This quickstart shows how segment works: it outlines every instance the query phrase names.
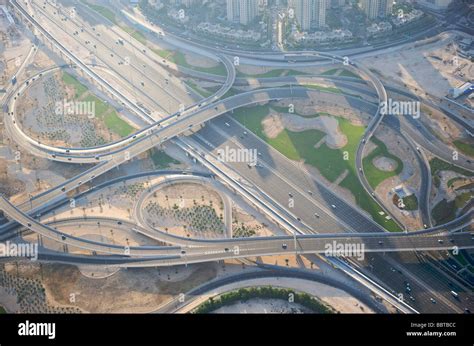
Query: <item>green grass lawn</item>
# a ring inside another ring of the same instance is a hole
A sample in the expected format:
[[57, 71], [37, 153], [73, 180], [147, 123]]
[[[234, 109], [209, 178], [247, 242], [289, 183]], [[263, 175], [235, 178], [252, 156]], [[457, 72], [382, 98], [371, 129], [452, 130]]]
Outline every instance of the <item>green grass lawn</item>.
[[93, 95], [89, 95], [82, 100], [90, 102], [95, 102], [96, 117], [104, 122], [108, 129], [113, 132], [122, 137], [126, 137], [135, 131], [135, 128], [119, 117], [115, 110], [109, 105], [95, 96]]
[[414, 210], [418, 210], [418, 201], [416, 195], [413, 194], [402, 199], [405, 206], [405, 210], [413, 211]]
[[[325, 178], [333, 182], [342, 174], [347, 171], [347, 175], [339, 185], [352, 192], [358, 205], [372, 216], [374, 220], [391, 231], [402, 231], [393, 220], [386, 220], [383, 215], [379, 215], [380, 208], [367, 193], [360, 183], [356, 174], [355, 161], [356, 150], [366, 127], [353, 125], [346, 119], [337, 117], [341, 131], [346, 135], [348, 142], [343, 148], [337, 149], [330, 148], [324, 143], [318, 148], [313, 147], [326, 135], [320, 130], [308, 130], [300, 132], [295, 132], [284, 130], [275, 138], [269, 138], [265, 136], [261, 122], [269, 112], [270, 106], [266, 105], [249, 108], [244, 108], [234, 111], [235, 118], [246, 127], [288, 158], [294, 160], [299, 160], [303, 159], [306, 163], [316, 167]], [[348, 152], [348, 160], [344, 160], [344, 152]]]
[[126, 25], [120, 24], [122, 25], [119, 25], [121, 29], [128, 33], [129, 35], [144, 45], [146, 45], [147, 41], [147, 40], [144, 34], [138, 30], [135, 29]]
[[335, 69], [331, 69], [326, 71], [320, 74], [323, 75], [329, 75], [327, 76], [335, 75], [339, 70], [339, 68], [333, 68]]
[[431, 170], [431, 174], [434, 175], [441, 171], [445, 170], [446, 171], [452, 171], [467, 176], [473, 176], [474, 174], [474, 173], [471, 172], [461, 168], [442, 160], [438, 158], [434, 158], [429, 162]]
[[0, 314], [6, 314], [7, 313], [4, 307], [2, 306], [0, 306]]
[[[401, 159], [394, 155], [389, 152], [385, 144], [376, 137], [372, 137], [371, 140], [377, 147], [368, 155], [363, 159], [363, 163], [364, 171], [367, 180], [373, 189], [374, 189], [382, 182], [386, 179], [397, 175], [401, 173], [403, 169], [403, 163]], [[373, 160], [378, 156], [382, 156], [394, 160], [397, 164], [396, 170], [391, 171], [383, 171], [379, 169], [373, 164]]]
[[307, 75], [307, 73], [291, 69], [273, 69], [264, 73], [256, 74], [248, 74], [241, 71], [237, 71], [237, 77], [242, 77], [263, 78], [268, 78], [284, 76], [290, 76]]
[[81, 83], [73, 76], [63, 71], [62, 78], [65, 84], [75, 87], [75, 99], [80, 100], [83, 102], [90, 102], [95, 104], [95, 116], [104, 122], [108, 129], [113, 132], [122, 137], [126, 137], [136, 130], [125, 121], [119, 117], [114, 109], [108, 104], [94, 95], [90, 93], [87, 87]]
[[356, 74], [351, 71], [344, 69], [343, 70], [339, 75], [340, 76], [356, 78], [359, 78], [360, 80], [360, 76]]
[[341, 94], [343, 93], [341, 89], [335, 87], [321, 86], [323, 85], [313, 84], [307, 84], [309, 85], [304, 85], [308, 88], [314, 89], [325, 92], [329, 92], [334, 93]]
[[469, 201], [470, 199], [474, 197], [474, 193], [470, 191], [466, 191], [468, 192], [464, 192], [457, 196], [456, 197], [454, 201], [455, 203], [456, 208], [460, 209], [464, 207]]
[[185, 56], [182, 52], [163, 49], [158, 49], [154, 48], [151, 50], [161, 57], [173, 63], [187, 68], [206, 73], [225, 76], [227, 72], [224, 65], [221, 63], [215, 66], [211, 67], [201, 67], [192, 65], [187, 62]]
[[210, 96], [213, 95], [213, 92], [207, 90], [201, 87], [191, 80], [186, 80], [185, 83], [187, 85], [197, 93], [203, 97], [205, 98]]
[[449, 202], [448, 203], [446, 199], [442, 199], [432, 210], [432, 216], [436, 223], [437, 224], [443, 224], [455, 219], [456, 209], [454, 201]]
[[149, 151], [149, 153], [154, 165], [156, 169], [161, 169], [169, 167], [170, 164], [179, 164], [180, 162], [174, 159], [168, 155], [163, 151], [161, 150], [153, 149]]
[[456, 211], [464, 207], [469, 200], [474, 197], [474, 194], [470, 191], [463, 193], [459, 195], [453, 200], [449, 202], [445, 199], [441, 200], [432, 210], [432, 216], [436, 223], [437, 224], [443, 224], [452, 220], [456, 217]]
[[88, 90], [88, 88], [77, 80], [75, 77], [70, 74], [63, 72], [62, 75], [62, 81], [66, 84], [75, 88], [75, 98], [78, 99], [82, 97]]
[[108, 111], [110, 107], [108, 104], [97, 97], [91, 94], [88, 95], [82, 99], [82, 101], [95, 103], [95, 116], [101, 119], [102, 119], [104, 113]]
[[459, 140], [455, 140], [453, 143], [461, 152], [467, 155], [474, 157], [474, 145], [465, 141]]
[[99, 5], [91, 4], [84, 0], [81, 0], [83, 3], [92, 9], [106, 18], [115, 24], [117, 24], [117, 22], [116, 17], [114, 12], [107, 8]]
[[104, 121], [107, 127], [113, 132], [117, 134], [122, 137], [125, 137], [129, 135], [135, 131], [135, 129], [130, 125], [118, 116], [114, 109], [105, 115]]

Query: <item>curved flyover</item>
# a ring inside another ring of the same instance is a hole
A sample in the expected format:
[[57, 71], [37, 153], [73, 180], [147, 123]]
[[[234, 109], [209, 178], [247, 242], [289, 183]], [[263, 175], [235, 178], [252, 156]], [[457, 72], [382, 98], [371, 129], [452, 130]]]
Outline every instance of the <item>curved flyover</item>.
[[[228, 58], [223, 56], [221, 58], [228, 73], [225, 82], [217, 92], [210, 96], [195, 103], [187, 108], [182, 112], [178, 112], [152, 123], [151, 124], [128, 136], [117, 141], [98, 146], [83, 148], [55, 147], [43, 143], [30, 137], [21, 129], [16, 118], [16, 104], [19, 98], [26, 90], [43, 77], [54, 73], [64, 67], [56, 67], [44, 70], [26, 80], [17, 87], [7, 98], [6, 103], [8, 106], [8, 115], [5, 119], [6, 127], [8, 131], [18, 144], [30, 152], [38, 156], [50, 159], [54, 161], [74, 163], [96, 163], [101, 160], [102, 156], [116, 149], [131, 143], [136, 140], [149, 134], [159, 127], [166, 126], [180, 117], [184, 117], [196, 110], [219, 99], [229, 91], [234, 82], [236, 73], [233, 64]], [[86, 158], [78, 162], [77, 158], [85, 158]]]
[[[212, 187], [222, 200], [224, 208], [224, 220], [225, 234], [226, 238], [232, 238], [232, 201], [229, 195], [223, 191], [223, 186], [219, 185], [216, 180], [212, 180], [201, 176], [196, 176], [188, 175], [186, 176], [167, 176], [161, 181], [142, 192], [135, 203], [133, 210], [133, 214], [138, 225], [140, 225], [151, 231], [156, 230], [156, 228], [151, 228], [143, 214], [144, 210], [144, 202], [157, 191], [163, 188], [177, 184], [187, 183], [204, 185]], [[155, 239], [171, 243], [177, 238], [175, 238], [167, 233], [158, 230], [156, 231], [162, 233]], [[148, 232], [148, 236], [153, 233]]]

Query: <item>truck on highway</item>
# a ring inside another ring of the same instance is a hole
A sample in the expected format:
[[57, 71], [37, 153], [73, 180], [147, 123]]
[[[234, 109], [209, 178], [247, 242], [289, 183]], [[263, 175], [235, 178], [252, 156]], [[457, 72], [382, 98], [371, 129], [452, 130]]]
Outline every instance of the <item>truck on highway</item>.
[[451, 294], [454, 298], [458, 298], [459, 296], [457, 292], [453, 291], [450, 292]]

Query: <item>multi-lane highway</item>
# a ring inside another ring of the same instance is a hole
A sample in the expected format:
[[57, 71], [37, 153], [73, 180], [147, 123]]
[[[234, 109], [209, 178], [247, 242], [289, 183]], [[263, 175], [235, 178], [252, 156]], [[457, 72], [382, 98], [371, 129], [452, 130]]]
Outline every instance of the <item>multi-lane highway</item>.
[[[127, 142], [122, 145], [116, 146], [106, 153], [99, 155], [91, 155], [91, 152], [85, 155], [74, 155], [73, 151], [54, 154], [49, 154], [51, 159], [57, 159], [72, 162], [95, 162], [99, 161], [98, 165], [85, 172], [78, 177], [73, 178], [60, 186], [37, 196], [28, 203], [24, 203], [23, 208], [15, 209], [17, 208], [9, 209], [10, 213], [20, 218], [28, 223], [28, 216], [21, 211], [38, 208], [59, 198], [61, 198], [64, 193], [77, 187], [118, 165], [161, 142], [165, 141], [181, 133], [193, 131], [201, 124], [219, 115], [241, 106], [263, 101], [267, 100], [292, 97], [308, 97], [308, 91], [300, 87], [292, 87], [288, 88], [276, 88], [237, 95], [242, 97], [234, 97], [212, 104], [210, 103], [217, 99], [216, 95], [211, 97], [209, 103], [201, 103], [195, 106], [184, 116], [179, 117], [176, 115], [170, 122], [146, 132], [139, 138], [129, 138]], [[84, 71], [88, 75], [92, 77], [96, 82], [103, 83], [111, 94], [120, 99], [126, 98], [123, 94], [119, 93], [100, 77], [94, 72], [86, 65], [66, 48], [59, 44], [59, 40], [55, 39], [48, 33], [42, 32], [47, 39], [57, 43], [62, 51]], [[382, 84], [370, 72], [352, 62], [348, 66], [357, 67], [357, 72], [365, 79], [368, 84], [375, 88], [377, 95], [379, 99], [386, 99], [387, 96]], [[374, 132], [382, 120], [378, 107], [376, 115], [369, 124], [364, 139], [359, 146], [358, 155], [358, 161], [362, 160], [365, 145]], [[99, 32], [94, 34], [87, 27], [82, 24], [78, 26], [73, 20], [62, 20], [62, 25], [67, 24], [76, 25], [81, 32], [90, 36], [86, 36], [95, 42]], [[104, 48], [99, 54], [107, 62], [106, 65], [111, 66], [115, 65], [123, 66], [113, 59], [118, 52], [111, 53]], [[258, 247], [252, 250], [248, 250], [247, 256], [254, 255], [258, 253], [273, 253], [277, 244], [273, 244], [269, 247]], [[435, 242], [434, 246], [439, 248], [448, 241], [452, 240], [452, 238], [446, 239], [427, 238], [426, 249], [434, 245], [428, 242]], [[230, 88], [235, 79], [235, 70], [232, 66], [230, 74], [228, 69], [227, 81], [221, 89], [222, 91]], [[314, 252], [320, 252], [316, 248], [322, 244], [312, 244], [306, 249], [302, 245], [300, 249], [304, 254], [306, 250]], [[206, 261], [206, 258], [218, 258], [220, 257], [207, 254], [197, 254], [193, 259]], [[145, 120], [147, 118], [142, 109], [133, 103], [128, 105], [131, 109], [142, 115]], [[146, 67], [135, 66], [134, 70], [137, 76], [142, 76], [145, 72]], [[27, 18], [41, 29], [41, 26], [30, 16], [24, 10], [20, 9]], [[191, 137], [193, 141], [200, 141], [203, 146], [207, 144], [198, 134]], [[127, 52], [119, 47], [120, 51], [118, 54], [122, 62]], [[342, 60], [344, 59], [332, 56], [324, 56], [322, 53], [321, 57]], [[41, 229], [41, 232], [46, 232], [42, 225], [34, 224], [37, 227]], [[170, 259], [167, 264], [177, 261], [176, 263], [183, 259]], [[151, 119], [148, 115], [148, 121], [153, 125], [157, 119]], [[327, 214], [325, 209], [320, 207], [319, 211], [325, 215]], [[201, 157], [206, 158], [206, 150], [199, 154]], [[335, 198], [329, 191], [325, 197], [330, 198]], [[99, 35], [108, 35], [107, 31], [101, 31]], [[151, 93], [151, 90], [144, 90], [141, 94]], [[359, 174], [362, 181], [366, 179], [363, 174]], [[314, 60], [317, 53], [309, 54]], [[146, 61], [145, 66], [151, 66], [150, 61]], [[42, 12], [43, 10], [35, 5], [37, 11]], [[286, 179], [284, 186], [291, 186]], [[400, 243], [400, 249], [408, 246]], [[153, 100], [153, 105], [159, 103], [158, 100]], [[110, 53], [112, 59], [104, 57]], [[370, 192], [370, 187], [367, 183], [366, 189]], [[338, 211], [335, 216], [339, 216], [342, 212]], [[115, 30], [112, 35], [119, 34]], [[84, 148], [80, 148], [77, 150], [89, 150]], [[109, 251], [102, 247], [101, 249], [106, 252]], [[286, 244], [288, 250], [291, 244]], [[192, 263], [186, 258], [186, 263]], [[57, 27], [59, 22], [53, 23]], [[363, 169], [361, 163], [358, 167]], [[53, 148], [53, 151], [58, 150], [58, 148]], [[16, 2], [12, 1], [17, 6], [19, 6]], [[225, 58], [220, 61], [226, 62]], [[113, 70], [118, 71], [114, 66]], [[43, 18], [47, 13], [43, 13]], [[145, 60], [140, 60], [139, 64]], [[353, 209], [348, 204], [348, 208]], [[374, 246], [374, 251], [378, 247]], [[283, 246], [280, 242], [279, 247]], [[86, 43], [87, 46], [92, 43]], [[208, 151], [213, 148], [207, 148]], [[64, 148], [59, 149], [59, 151], [63, 150]], [[187, 138], [184, 140], [189, 142]], [[294, 248], [298, 249], [298, 245]], [[51, 156], [56, 154], [56, 157]], [[114, 251], [120, 251], [116, 249]]]
[[[358, 69], [358, 72], [372, 83], [376, 90], [378, 94], [382, 99], [386, 98], [386, 94], [384, 91], [383, 86], [371, 73], [371, 72], [362, 67]], [[358, 173], [360, 178], [364, 186], [372, 197], [373, 193], [370, 186], [366, 180], [364, 175], [362, 174], [363, 168], [359, 166]], [[372, 120], [366, 134], [371, 134], [380, 122], [382, 118], [377, 116]], [[367, 142], [366, 138], [360, 143], [358, 153], [359, 165], [361, 165], [362, 152], [363, 152], [362, 148], [364, 147]], [[73, 158], [69, 157], [67, 159], [59, 155], [59, 159], [71, 161], [75, 161]], [[90, 157], [86, 159], [92, 162], [95, 160], [101, 159], [97, 156], [94, 156], [94, 158]], [[347, 66], [356, 65], [353, 63], [348, 61]], [[318, 56], [322, 56], [329, 57], [324, 54], [318, 54]], [[333, 59], [338, 57], [331, 56]], [[310, 55], [314, 57], [314, 54]], [[80, 159], [79, 162], [83, 162]], [[374, 198], [377, 202], [379, 201]], [[378, 115], [378, 109], [377, 112]]]

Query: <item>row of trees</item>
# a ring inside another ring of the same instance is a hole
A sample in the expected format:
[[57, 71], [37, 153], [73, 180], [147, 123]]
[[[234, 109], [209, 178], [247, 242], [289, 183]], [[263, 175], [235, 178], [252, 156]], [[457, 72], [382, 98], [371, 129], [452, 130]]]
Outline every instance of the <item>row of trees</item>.
[[303, 292], [296, 292], [290, 289], [278, 288], [268, 286], [259, 287], [241, 288], [241, 289], [225, 293], [215, 298], [212, 297], [207, 301], [198, 307], [193, 313], [201, 314], [213, 312], [221, 307], [240, 302], [245, 302], [249, 300], [257, 298], [264, 299], [276, 299], [288, 301], [290, 303], [296, 303], [310, 310], [314, 313], [322, 313], [326, 314], [330, 313], [334, 313], [334, 310], [308, 294]]

